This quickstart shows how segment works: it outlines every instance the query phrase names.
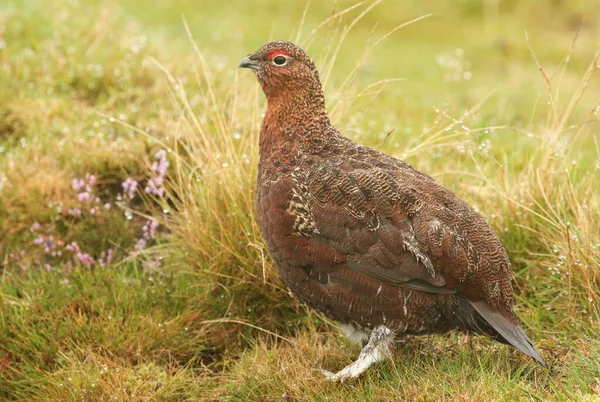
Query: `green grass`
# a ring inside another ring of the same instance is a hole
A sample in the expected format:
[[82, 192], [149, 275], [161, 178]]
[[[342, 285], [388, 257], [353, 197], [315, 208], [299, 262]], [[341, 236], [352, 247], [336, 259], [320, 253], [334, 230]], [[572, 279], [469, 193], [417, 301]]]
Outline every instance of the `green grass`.
[[[97, 400], [327, 400], [331, 401], [446, 400], [597, 400], [600, 396], [600, 180], [598, 4], [588, 1], [454, 1], [357, 3], [353, 1], [315, 2], [306, 9], [303, 2], [246, 1], [202, 2], [160, 0], [149, 5], [130, 0], [120, 2], [9, 0], [0, 5], [0, 400]], [[395, 359], [375, 367], [358, 380], [343, 384], [328, 384], [315, 369], [339, 370], [359, 353], [328, 321], [299, 303], [280, 282], [254, 221], [253, 200], [259, 127], [265, 101], [251, 73], [236, 69], [240, 59], [271, 39], [298, 39], [314, 58], [321, 71], [332, 118], [346, 136], [400, 157], [429, 173], [479, 210], [498, 232], [512, 259], [518, 316], [549, 364], [547, 371], [515, 351], [482, 338], [455, 334], [405, 339], [396, 348]], [[166, 197], [151, 197], [142, 190], [153, 174], [151, 166], [158, 149], [168, 149]], [[97, 176], [94, 195], [112, 207], [91, 213], [80, 202], [70, 182], [89, 173]], [[148, 217], [160, 223], [158, 234], [142, 252], [135, 247]], [[76, 241], [97, 263], [87, 269], [64, 246]], [[40, 235], [53, 236], [61, 255], [51, 256], [33, 241]], [[121, 183], [130, 176], [141, 183], [132, 200], [122, 197]], [[114, 259], [104, 268], [98, 262], [109, 248], [114, 249]], [[382, 37], [404, 23], [430, 13], [428, 17]], [[85, 209], [81, 218], [69, 215], [71, 208]]]

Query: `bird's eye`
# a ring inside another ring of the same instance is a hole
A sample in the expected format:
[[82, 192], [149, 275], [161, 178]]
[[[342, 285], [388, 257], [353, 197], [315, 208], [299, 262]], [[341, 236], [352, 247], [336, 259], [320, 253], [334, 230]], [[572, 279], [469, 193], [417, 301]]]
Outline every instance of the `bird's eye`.
[[281, 55], [280, 55], [273, 58], [273, 62], [275, 65], [282, 66], [286, 64], [287, 60], [287, 58]]

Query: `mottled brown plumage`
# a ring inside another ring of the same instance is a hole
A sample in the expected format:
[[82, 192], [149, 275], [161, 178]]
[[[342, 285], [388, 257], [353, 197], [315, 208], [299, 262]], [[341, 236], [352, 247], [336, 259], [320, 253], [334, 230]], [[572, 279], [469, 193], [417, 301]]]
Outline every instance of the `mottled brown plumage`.
[[[288, 42], [272, 42], [245, 58], [240, 65], [254, 71], [267, 98], [268, 108], [261, 128], [260, 153], [256, 206], [262, 234], [284, 282], [304, 302], [342, 324], [364, 340], [376, 328], [390, 329], [393, 334], [422, 334], [443, 332], [456, 328], [486, 335], [514, 346], [544, 364], [543, 360], [520, 327], [513, 311], [512, 271], [506, 251], [492, 229], [481, 216], [432, 178], [402, 161], [347, 139], [330, 123], [317, 70], [313, 62], [302, 49]], [[354, 371], [328, 376], [334, 380], [357, 376], [364, 368], [353, 367]], [[371, 336], [373, 347], [378, 342]]]

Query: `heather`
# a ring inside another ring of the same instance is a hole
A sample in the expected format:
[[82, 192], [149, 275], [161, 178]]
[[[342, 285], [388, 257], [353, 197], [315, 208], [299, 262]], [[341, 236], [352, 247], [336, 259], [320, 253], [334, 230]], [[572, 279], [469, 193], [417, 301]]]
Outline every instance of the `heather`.
[[[524, 1], [394, 2], [277, 2], [154, 2], [152, 7], [130, 0], [119, 2], [8, 0], [0, 5], [0, 399], [5, 400], [547, 400], [595, 400], [600, 394], [600, 332], [599, 98], [599, 6], [589, 1], [553, 2]], [[316, 369], [339, 370], [357, 355], [358, 347], [345, 340], [332, 324], [296, 301], [279, 280], [253, 219], [258, 132], [265, 102], [252, 74], [236, 69], [240, 59], [270, 39], [289, 39], [304, 45], [319, 67], [333, 121], [350, 138], [404, 159], [434, 177], [472, 205], [493, 225], [512, 258], [518, 316], [549, 364], [548, 371], [505, 347], [481, 338], [455, 334], [407, 339], [398, 344], [395, 360], [384, 363], [353, 383], [329, 384]]]

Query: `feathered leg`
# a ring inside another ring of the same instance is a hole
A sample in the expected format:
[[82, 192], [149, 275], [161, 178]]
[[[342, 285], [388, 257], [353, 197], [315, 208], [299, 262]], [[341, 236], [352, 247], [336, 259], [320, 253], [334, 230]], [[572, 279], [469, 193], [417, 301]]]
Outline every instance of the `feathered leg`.
[[370, 334], [368, 343], [364, 346], [357, 360], [337, 373], [333, 373], [322, 369], [321, 371], [329, 381], [343, 381], [347, 379], [356, 378], [365, 371], [372, 365], [378, 362], [385, 360], [390, 354], [390, 349], [393, 344], [395, 335], [390, 329], [384, 326], [377, 326]]

